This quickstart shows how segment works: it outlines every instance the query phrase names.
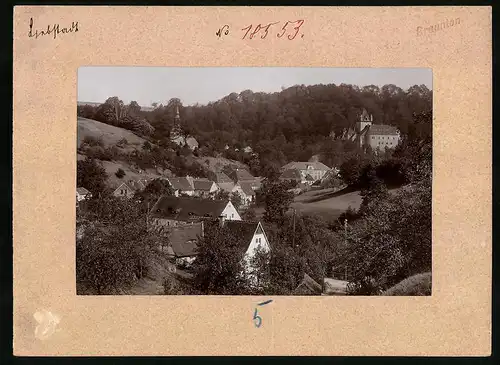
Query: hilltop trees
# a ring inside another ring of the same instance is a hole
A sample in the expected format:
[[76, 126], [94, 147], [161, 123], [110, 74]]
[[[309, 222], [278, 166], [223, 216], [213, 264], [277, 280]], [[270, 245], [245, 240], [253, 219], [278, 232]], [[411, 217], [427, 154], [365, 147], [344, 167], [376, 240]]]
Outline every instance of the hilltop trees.
[[77, 161], [77, 187], [84, 187], [92, 193], [95, 198], [100, 194], [104, 193], [106, 188], [106, 181], [108, 176], [104, 168], [95, 160], [90, 158], [86, 158], [85, 160], [81, 160]]

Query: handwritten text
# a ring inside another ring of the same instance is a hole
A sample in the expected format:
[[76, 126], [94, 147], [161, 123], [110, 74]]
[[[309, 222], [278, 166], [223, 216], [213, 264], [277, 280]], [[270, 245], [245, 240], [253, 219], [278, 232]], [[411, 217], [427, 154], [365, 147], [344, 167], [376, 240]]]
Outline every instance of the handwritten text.
[[78, 22], [72, 22], [71, 27], [65, 28], [67, 27], [62, 27], [58, 24], [49, 25], [41, 30], [33, 30], [33, 18], [30, 18], [29, 29], [28, 37], [37, 39], [38, 37], [52, 34], [54, 39], [55, 39], [57, 35], [61, 34], [65, 34], [74, 32], [78, 32]]

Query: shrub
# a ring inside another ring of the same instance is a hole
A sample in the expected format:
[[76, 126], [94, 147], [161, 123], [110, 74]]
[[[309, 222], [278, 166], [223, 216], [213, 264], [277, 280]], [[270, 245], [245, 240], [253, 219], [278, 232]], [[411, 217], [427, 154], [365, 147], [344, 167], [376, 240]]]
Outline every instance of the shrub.
[[103, 144], [102, 138], [96, 138], [92, 136], [85, 136], [82, 141], [82, 145], [87, 145], [91, 147], [99, 146], [100, 147], [104, 147], [104, 142]]
[[124, 170], [120, 168], [116, 171], [115, 175], [119, 178], [123, 178], [126, 174]]

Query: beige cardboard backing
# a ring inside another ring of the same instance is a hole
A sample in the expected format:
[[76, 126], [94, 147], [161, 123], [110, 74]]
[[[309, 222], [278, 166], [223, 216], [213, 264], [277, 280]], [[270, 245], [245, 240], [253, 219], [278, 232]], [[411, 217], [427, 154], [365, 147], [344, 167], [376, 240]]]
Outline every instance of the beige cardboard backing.
[[[253, 7], [53, 7], [16, 7], [14, 13], [14, 169], [13, 173], [14, 287], [14, 354], [21, 355], [490, 355], [491, 315], [491, 132], [492, 114], [491, 9], [487, 7]], [[260, 308], [263, 326], [256, 329], [252, 320], [255, 304], [263, 297], [78, 297], [75, 293], [75, 234], [76, 104], [78, 67], [91, 65], [154, 66], [287, 66], [342, 67], [427, 67], [433, 69], [434, 113], [433, 258], [433, 295], [429, 297], [274, 297], [274, 302]], [[241, 29], [250, 24], [291, 21], [304, 18], [303, 37], [290, 41], [269, 36], [265, 39], [242, 40]], [[35, 337], [35, 311], [47, 309], [61, 318], [57, 331], [43, 342]], [[35, 39], [28, 37], [30, 16], [34, 18], [37, 29], [58, 22], [63, 28], [78, 20], [79, 32]], [[417, 35], [417, 26], [423, 28], [458, 18], [459, 24], [425, 35]], [[217, 29], [227, 23], [232, 31], [223, 40], [215, 36]]]

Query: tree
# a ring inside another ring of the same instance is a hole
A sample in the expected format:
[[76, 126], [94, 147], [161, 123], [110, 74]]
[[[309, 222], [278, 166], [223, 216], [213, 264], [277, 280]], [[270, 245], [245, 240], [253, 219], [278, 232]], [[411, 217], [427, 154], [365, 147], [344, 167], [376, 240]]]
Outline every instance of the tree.
[[120, 168], [116, 171], [115, 175], [119, 178], [123, 178], [126, 174], [124, 170]]
[[242, 215], [242, 219], [248, 221], [252, 221], [256, 220], [257, 217], [254, 209], [248, 208], [250, 209], [245, 210]]
[[202, 294], [215, 295], [219, 294], [226, 295], [235, 295], [248, 293], [249, 289], [248, 280], [245, 275], [243, 261], [243, 253], [238, 243], [240, 238], [231, 231], [215, 223], [211, 225], [206, 225], [204, 237], [200, 239], [196, 258], [192, 266], [194, 274], [193, 281], [193, 285], [196, 291]]
[[220, 189], [222, 190], [219, 190], [215, 193], [214, 198], [216, 200], [223, 200], [225, 201], [230, 200], [230, 193], [227, 191]]
[[286, 184], [266, 181], [261, 188], [265, 206], [264, 221], [272, 223], [279, 223], [283, 221], [293, 199], [293, 193], [287, 191]]
[[85, 160], [79, 160], [77, 163], [77, 187], [84, 187], [92, 193], [93, 197], [97, 197], [99, 194], [104, 192], [106, 188], [106, 181], [108, 177], [105, 169], [95, 160], [90, 158], [86, 158]]
[[172, 188], [169, 183], [165, 179], [157, 178], [148, 183], [144, 190], [138, 192], [134, 195], [142, 202], [149, 203], [150, 205], [155, 203], [161, 196], [172, 196], [174, 193]]
[[237, 192], [233, 192], [230, 196], [230, 200], [235, 208], [237, 209], [235, 210], [239, 210], [239, 209], [243, 203], [243, 199], [241, 195], [241, 194], [236, 191]]
[[157, 239], [153, 233], [147, 231], [144, 222], [135, 220], [135, 221], [123, 221], [119, 224], [109, 224], [104, 228], [94, 225], [86, 228], [82, 236], [77, 238], [76, 249], [76, 269], [77, 283], [86, 289], [78, 294], [114, 294], [122, 290], [126, 290], [134, 281], [143, 277], [147, 274], [149, 257]]

